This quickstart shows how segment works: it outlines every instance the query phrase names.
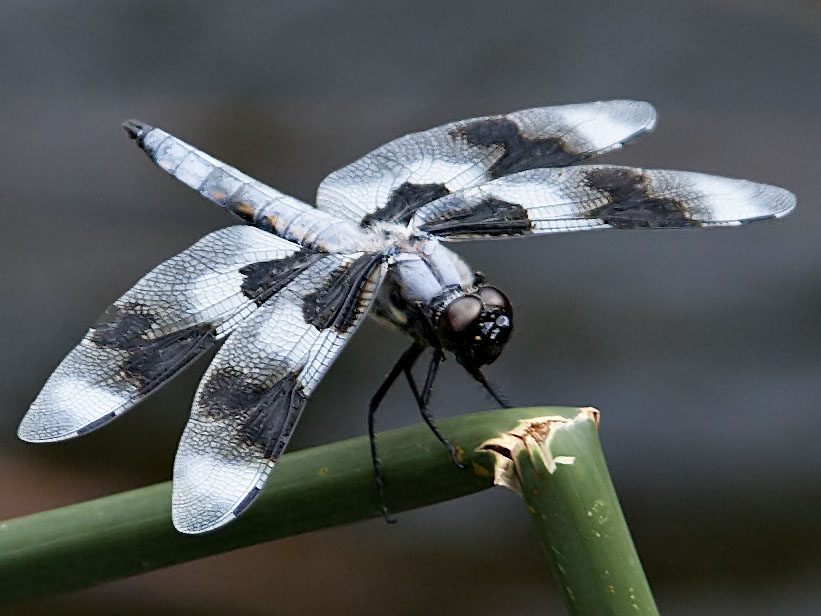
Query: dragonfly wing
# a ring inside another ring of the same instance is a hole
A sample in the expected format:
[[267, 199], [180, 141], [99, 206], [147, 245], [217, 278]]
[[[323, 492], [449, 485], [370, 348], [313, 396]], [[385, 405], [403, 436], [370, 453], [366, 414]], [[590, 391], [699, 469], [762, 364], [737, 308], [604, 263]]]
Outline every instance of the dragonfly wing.
[[384, 273], [384, 260], [381, 254], [360, 253], [351, 255], [327, 255], [307, 269], [267, 302], [231, 335], [207, 370], [196, 393], [191, 416], [182, 437], [175, 461], [172, 506], [173, 523], [182, 533], [198, 533], [210, 531], [232, 520], [248, 507], [260, 491], [271, 470], [287, 444], [308, 398], [365, 314]]
[[259, 299], [269, 294], [275, 281], [271, 273], [265, 281], [259, 272], [264, 264], [288, 264], [304, 253], [299, 246], [250, 227], [236, 226], [217, 231], [204, 237], [191, 247], [155, 268], [108, 308], [53, 373], [21, 422], [18, 433], [23, 440], [37, 442], [62, 440], [80, 435], [104, 425], [142, 400], [227, 334], [257, 309]]
[[504, 115], [482, 117], [452, 123], [402, 137], [384, 145], [325, 178], [318, 189], [317, 205], [320, 210], [362, 226], [367, 226], [379, 221], [408, 223], [418, 208], [450, 193], [486, 183], [494, 179], [533, 168], [567, 166], [616, 149], [653, 129], [656, 121], [656, 112], [650, 103], [625, 100], [614, 100], [590, 103], [528, 109]]
[[776, 186], [691, 172], [645, 169], [605, 165], [530, 170], [502, 178], [481, 186], [449, 195], [423, 207], [414, 216], [410, 226], [416, 231], [430, 233], [448, 240], [492, 238], [609, 228], [623, 229], [728, 226], [784, 216], [795, 207], [795, 198], [792, 193]]

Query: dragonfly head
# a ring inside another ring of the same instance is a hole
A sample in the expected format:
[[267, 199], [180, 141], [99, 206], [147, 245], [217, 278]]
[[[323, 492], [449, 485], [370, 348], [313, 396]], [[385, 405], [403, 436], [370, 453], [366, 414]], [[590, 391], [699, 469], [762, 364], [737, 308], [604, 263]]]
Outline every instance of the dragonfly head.
[[445, 349], [453, 352], [459, 363], [470, 369], [493, 363], [501, 353], [512, 331], [512, 307], [506, 296], [497, 288], [490, 286], [480, 286], [475, 292], [457, 297], [445, 306], [438, 320], [437, 333]]

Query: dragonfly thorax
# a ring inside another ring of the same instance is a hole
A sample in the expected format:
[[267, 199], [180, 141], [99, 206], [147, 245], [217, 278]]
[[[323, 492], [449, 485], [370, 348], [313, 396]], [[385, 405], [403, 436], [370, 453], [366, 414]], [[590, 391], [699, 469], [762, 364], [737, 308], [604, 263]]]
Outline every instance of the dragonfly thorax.
[[433, 238], [408, 238], [407, 242], [396, 243], [397, 252], [389, 260], [389, 270], [374, 309], [374, 315], [386, 320], [425, 346], [432, 346], [453, 352], [461, 364], [477, 367], [491, 363], [499, 356], [512, 330], [512, 311], [510, 303], [503, 293], [494, 287], [488, 286], [454, 253]]

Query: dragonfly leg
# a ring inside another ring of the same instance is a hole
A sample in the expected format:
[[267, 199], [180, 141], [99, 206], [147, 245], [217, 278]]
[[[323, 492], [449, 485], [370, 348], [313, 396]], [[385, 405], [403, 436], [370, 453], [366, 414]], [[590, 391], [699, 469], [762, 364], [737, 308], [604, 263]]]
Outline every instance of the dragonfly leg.
[[498, 404], [503, 408], [512, 408], [511, 404], [507, 402], [503, 396], [495, 391], [488, 382], [483, 374], [478, 367], [471, 367], [465, 366], [466, 369], [471, 376], [483, 386], [483, 387]]
[[465, 468], [461, 462], [459, 452], [455, 446], [443, 435], [435, 424], [428, 405], [432, 392], [435, 379], [439, 366], [445, 357], [443, 351], [439, 348], [434, 348], [433, 353], [421, 394], [416, 385], [409, 366], [405, 371], [407, 379], [416, 399], [419, 410], [425, 422], [440, 442], [448, 449], [455, 464], [461, 468]]
[[381, 510], [385, 521], [389, 524], [393, 524], [397, 521], [390, 516], [385, 496], [384, 481], [382, 475], [376, 447], [375, 414], [382, 400], [396, 379], [402, 372], [409, 371], [424, 349], [419, 343], [413, 343], [402, 355], [388, 374], [370, 401], [368, 416], [368, 426], [371, 454], [375, 481], [379, 497]]

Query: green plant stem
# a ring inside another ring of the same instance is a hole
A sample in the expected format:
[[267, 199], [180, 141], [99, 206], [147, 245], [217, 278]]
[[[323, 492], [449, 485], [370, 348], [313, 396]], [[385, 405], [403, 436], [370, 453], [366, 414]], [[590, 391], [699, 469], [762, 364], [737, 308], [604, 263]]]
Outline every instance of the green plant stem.
[[482, 445], [485, 450], [497, 451], [497, 467], [504, 471], [503, 484], [521, 493], [533, 520], [553, 575], [568, 611], [573, 616], [595, 616], [658, 615], [657, 608], [633, 543], [605, 463], [598, 437], [598, 411], [582, 408], [574, 420], [568, 421], [565, 415], [523, 421], [520, 427], [504, 437]]
[[[42, 596], [83, 587], [278, 538], [381, 515], [373, 479], [367, 438], [357, 438], [284, 455], [257, 501], [239, 520], [216, 532], [198, 536], [183, 536], [173, 528], [170, 518], [170, 483], [159, 484], [0, 523], [0, 601]], [[481, 443], [512, 428], [521, 419], [547, 414], [574, 417], [579, 409], [565, 408], [526, 408], [465, 415], [441, 422], [442, 432], [463, 449], [467, 471], [456, 468], [450, 456], [423, 424], [381, 433], [378, 439], [390, 510], [397, 512], [457, 498], [492, 486], [494, 458], [489, 454], [475, 451]]]

